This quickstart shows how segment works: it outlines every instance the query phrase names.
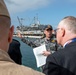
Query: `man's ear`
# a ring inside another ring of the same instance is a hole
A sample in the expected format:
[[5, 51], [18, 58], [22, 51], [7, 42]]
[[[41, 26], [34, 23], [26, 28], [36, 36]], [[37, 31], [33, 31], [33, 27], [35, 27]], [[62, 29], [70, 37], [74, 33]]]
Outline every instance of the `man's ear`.
[[8, 42], [11, 43], [12, 41], [14, 29], [14, 26], [12, 26], [9, 31], [9, 33]]
[[60, 30], [62, 31], [62, 37], [66, 36], [65, 35], [65, 29]]

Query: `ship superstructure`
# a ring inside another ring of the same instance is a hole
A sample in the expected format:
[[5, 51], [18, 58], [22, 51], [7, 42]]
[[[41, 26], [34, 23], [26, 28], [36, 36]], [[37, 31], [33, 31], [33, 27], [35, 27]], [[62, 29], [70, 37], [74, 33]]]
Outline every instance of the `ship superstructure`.
[[43, 33], [45, 26], [46, 25], [40, 24], [40, 23], [38, 19], [39, 18], [34, 17], [34, 21], [30, 26], [26, 26], [22, 25], [21, 21], [20, 21], [19, 17], [17, 17], [20, 25], [18, 27], [17, 25], [16, 31], [16, 35], [19, 31], [24, 37], [29, 37], [38, 38], [42, 38], [43, 37]]

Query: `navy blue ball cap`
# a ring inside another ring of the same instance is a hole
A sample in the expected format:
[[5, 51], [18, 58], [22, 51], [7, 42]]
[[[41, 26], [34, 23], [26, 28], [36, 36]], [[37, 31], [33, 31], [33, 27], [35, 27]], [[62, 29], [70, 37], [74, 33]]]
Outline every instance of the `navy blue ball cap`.
[[46, 25], [44, 29], [45, 30], [49, 30], [47, 29], [53, 30], [52, 26], [50, 25]]

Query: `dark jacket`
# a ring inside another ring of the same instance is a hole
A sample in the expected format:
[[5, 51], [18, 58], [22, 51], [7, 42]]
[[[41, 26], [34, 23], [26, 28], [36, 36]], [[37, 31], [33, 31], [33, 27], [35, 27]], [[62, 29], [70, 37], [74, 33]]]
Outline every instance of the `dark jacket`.
[[0, 49], [0, 75], [45, 75], [43, 73], [36, 71], [26, 66], [19, 65], [15, 63], [12, 61], [7, 53], [8, 52], [4, 52], [6, 51]]
[[47, 57], [46, 64], [44, 69], [44, 73], [47, 75], [76, 75], [76, 40], [75, 42], [71, 42], [71, 43], [65, 46], [65, 48], [63, 48], [63, 49], [58, 51], [53, 54], [52, 54]]
[[18, 40], [14, 39], [13, 38], [12, 42], [9, 47], [8, 53], [12, 60], [13, 60], [18, 64], [22, 64], [22, 57], [20, 49], [20, 44]]

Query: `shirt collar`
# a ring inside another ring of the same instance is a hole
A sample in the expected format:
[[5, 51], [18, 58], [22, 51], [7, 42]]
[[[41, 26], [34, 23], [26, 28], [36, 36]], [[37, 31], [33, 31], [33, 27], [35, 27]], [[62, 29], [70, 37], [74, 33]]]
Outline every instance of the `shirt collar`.
[[76, 41], [76, 38], [74, 38], [66, 42], [63, 46], [63, 48], [68, 44], [72, 42]]
[[68, 44], [72, 42], [72, 40], [70, 40], [66, 42], [63, 46], [63, 48]]

